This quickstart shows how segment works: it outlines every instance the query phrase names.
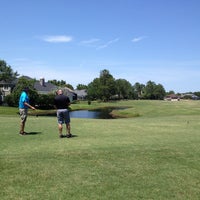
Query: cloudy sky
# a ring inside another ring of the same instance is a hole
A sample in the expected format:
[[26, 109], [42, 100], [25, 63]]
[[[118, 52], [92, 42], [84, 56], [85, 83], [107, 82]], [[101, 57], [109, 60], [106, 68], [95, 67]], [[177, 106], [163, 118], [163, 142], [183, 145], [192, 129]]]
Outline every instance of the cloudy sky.
[[87, 84], [93, 81], [93, 79], [99, 77], [100, 71], [107, 68], [116, 80], [120, 78], [128, 80], [133, 85], [137, 82], [144, 84], [150, 80], [158, 84], [162, 84], [167, 91], [172, 90], [176, 92], [190, 92], [200, 91], [200, 11], [200, 0], [16, 0], [0, 0], [1, 11], [0, 14], [0, 59], [5, 61], [16, 71], [21, 75], [26, 75], [38, 79], [43, 76], [46, 81], [54, 79], [60, 80], [64, 80], [75, 87], [79, 84]]

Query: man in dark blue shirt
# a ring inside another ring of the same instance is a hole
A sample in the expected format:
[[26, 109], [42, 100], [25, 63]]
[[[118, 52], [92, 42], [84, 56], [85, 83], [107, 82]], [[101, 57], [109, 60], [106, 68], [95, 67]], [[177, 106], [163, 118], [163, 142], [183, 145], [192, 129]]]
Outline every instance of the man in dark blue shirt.
[[65, 136], [62, 134], [63, 126], [64, 122], [66, 125], [66, 137], [72, 137], [71, 133], [70, 120], [69, 109], [70, 101], [68, 97], [64, 95], [62, 90], [58, 90], [57, 92], [57, 96], [55, 97], [54, 102], [55, 107], [57, 110], [58, 127], [59, 133], [59, 137], [61, 138]]

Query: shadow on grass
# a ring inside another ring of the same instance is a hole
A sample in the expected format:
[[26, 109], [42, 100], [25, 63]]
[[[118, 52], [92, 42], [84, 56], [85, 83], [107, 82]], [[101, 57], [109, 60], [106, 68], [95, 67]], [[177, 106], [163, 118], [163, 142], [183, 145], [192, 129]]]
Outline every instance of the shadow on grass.
[[26, 132], [25, 136], [26, 135], [35, 135], [43, 133], [41, 132], [36, 132], [32, 131], [34, 132]]
[[65, 135], [62, 136], [62, 138], [66, 138], [70, 139], [71, 138], [77, 137], [79, 136], [73, 134], [69, 137], [68, 137]]

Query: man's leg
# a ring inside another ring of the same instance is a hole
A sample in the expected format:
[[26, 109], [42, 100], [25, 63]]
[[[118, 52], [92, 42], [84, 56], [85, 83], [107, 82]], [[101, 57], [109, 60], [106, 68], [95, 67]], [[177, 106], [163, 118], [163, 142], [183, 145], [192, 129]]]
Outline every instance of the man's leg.
[[62, 131], [63, 127], [62, 124], [58, 123], [60, 124], [58, 124], [59, 136], [62, 137]]
[[20, 127], [20, 134], [23, 135], [25, 134], [25, 130], [24, 132], [25, 128], [25, 124], [27, 119], [27, 109], [20, 109], [19, 111], [21, 120]]
[[72, 136], [71, 133], [70, 120], [69, 110], [68, 112], [67, 108], [64, 114], [64, 116], [66, 127], [66, 137], [71, 137]]
[[20, 128], [20, 134], [24, 134], [25, 125], [25, 121], [21, 121]]
[[67, 123], [66, 126], [67, 134], [70, 134], [71, 129], [70, 124], [71, 123]]
[[59, 137], [62, 138], [63, 137], [62, 133], [63, 127], [63, 114], [61, 110], [57, 110], [57, 113], [58, 125]]
[[70, 123], [66, 123], [66, 133], [67, 131], [66, 136], [69, 137], [67, 138], [72, 137], [71, 130]]

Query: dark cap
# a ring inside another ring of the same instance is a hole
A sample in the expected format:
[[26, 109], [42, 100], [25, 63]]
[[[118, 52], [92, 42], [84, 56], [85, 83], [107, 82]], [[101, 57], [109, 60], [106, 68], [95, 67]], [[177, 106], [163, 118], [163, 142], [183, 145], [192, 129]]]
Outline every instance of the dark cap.
[[29, 87], [26, 87], [22, 90], [26, 92], [29, 91]]

